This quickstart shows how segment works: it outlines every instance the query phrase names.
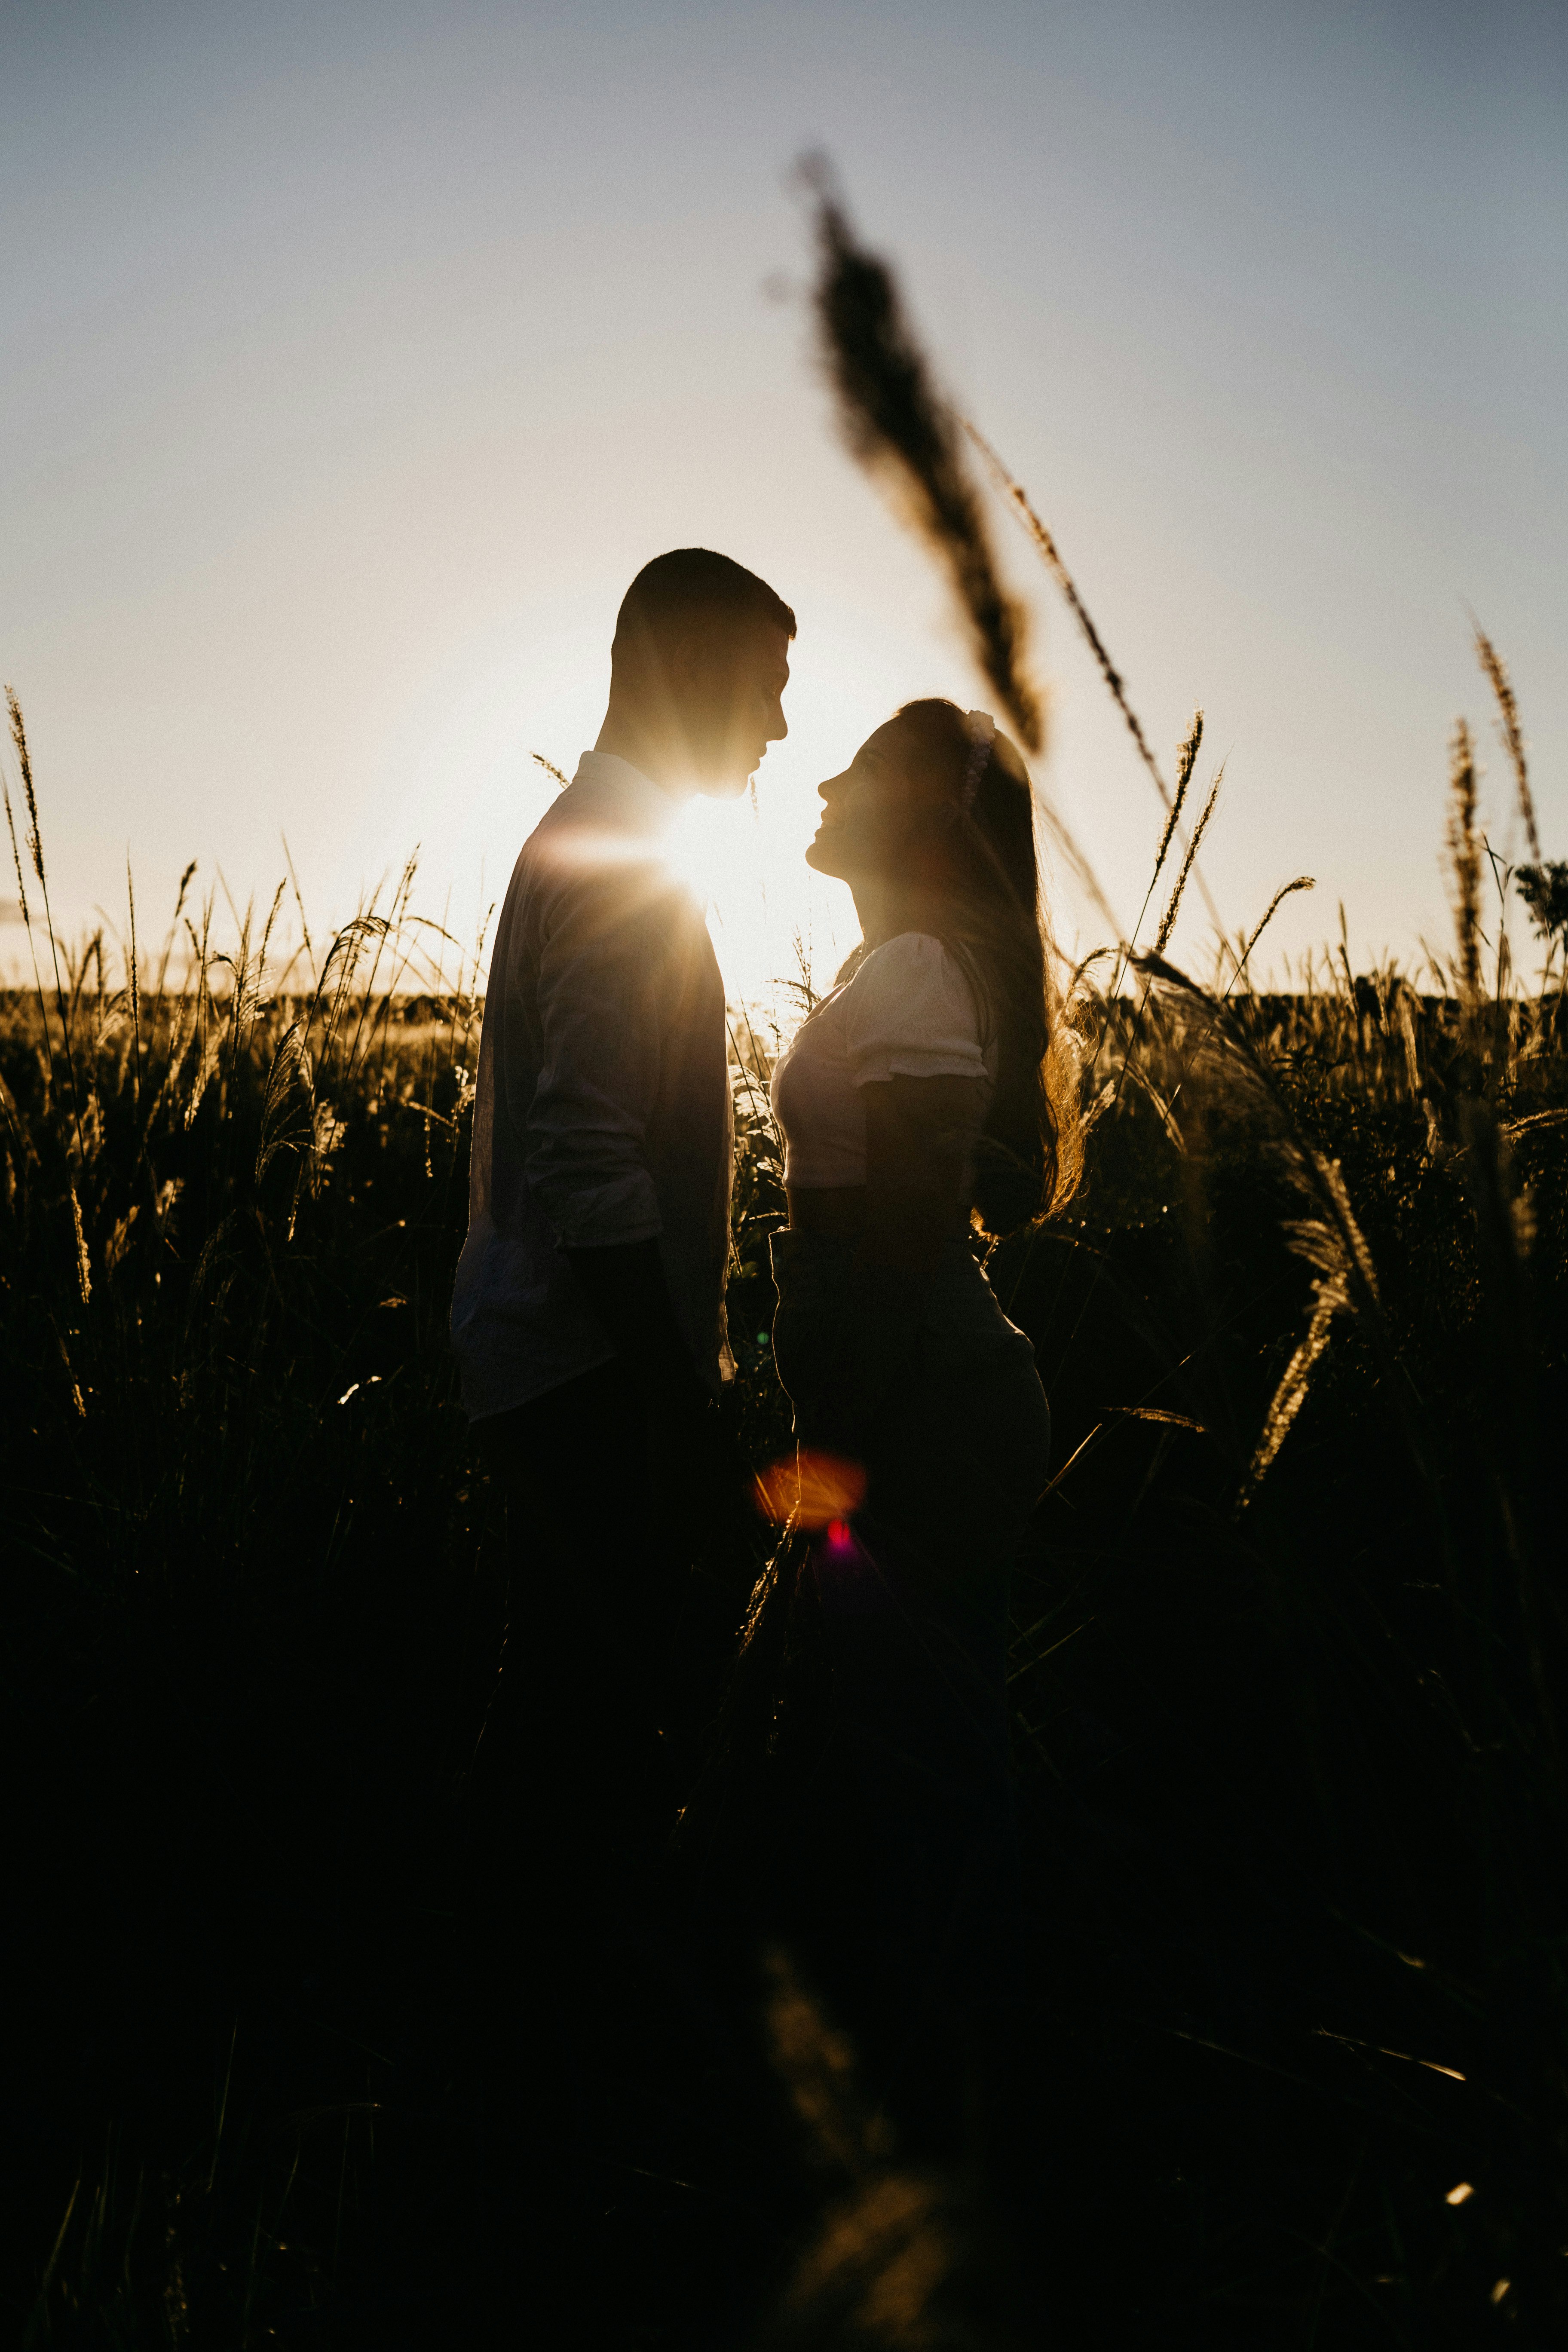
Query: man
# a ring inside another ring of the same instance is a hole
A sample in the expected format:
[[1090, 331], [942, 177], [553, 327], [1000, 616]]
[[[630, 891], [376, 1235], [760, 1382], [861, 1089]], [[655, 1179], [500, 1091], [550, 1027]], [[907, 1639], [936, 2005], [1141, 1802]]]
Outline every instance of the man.
[[731, 1367], [722, 1321], [732, 1142], [723, 988], [701, 911], [660, 858], [662, 838], [689, 795], [736, 796], [786, 727], [782, 709], [795, 614], [761, 580], [722, 555], [693, 548], [656, 558], [634, 580], [616, 619], [608, 709], [596, 744], [519, 855], [495, 938], [475, 1104], [468, 1233], [458, 1270], [451, 1318], [466, 1405], [507, 1493], [513, 1570], [507, 1655], [522, 1667], [529, 1756], [589, 1782], [624, 1773], [658, 1724], [659, 1678], [686, 1596], [684, 1570], [726, 1467], [714, 1401]]

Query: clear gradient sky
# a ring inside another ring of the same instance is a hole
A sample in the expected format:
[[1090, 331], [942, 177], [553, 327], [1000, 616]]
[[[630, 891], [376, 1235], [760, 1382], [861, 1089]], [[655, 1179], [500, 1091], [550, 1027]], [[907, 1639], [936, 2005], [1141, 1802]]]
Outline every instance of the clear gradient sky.
[[[831, 151], [866, 241], [893, 257], [945, 380], [1030, 487], [1167, 758], [1198, 700], [1228, 777], [1205, 871], [1233, 926], [1298, 871], [1321, 881], [1278, 919], [1281, 950], [1334, 933], [1342, 897], [1354, 951], [1410, 959], [1447, 928], [1440, 849], [1447, 736], [1457, 710], [1489, 717], [1467, 643], [1467, 598], [1510, 661], [1529, 733], [1546, 849], [1567, 856], [1568, 9], [1561, 0], [924, 0], [508, 6], [492, 0], [0, 0], [0, 312], [4, 390], [0, 666], [26, 709], [60, 929], [121, 913], [127, 848], [150, 931], [191, 856], [238, 897], [271, 893], [286, 834], [318, 929], [419, 842], [422, 906], [468, 931], [551, 794], [529, 752], [571, 766], [598, 729], [616, 604], [640, 562], [672, 544], [718, 546], [763, 573], [799, 612], [789, 737], [710, 844], [731, 981], [752, 990], [808, 925], [820, 961], [854, 938], [842, 903], [798, 866], [822, 776], [910, 693], [982, 699], [937, 579], [837, 445], [803, 308], [767, 281], [809, 269], [805, 218], [785, 181], [803, 147]], [[1125, 922], [1138, 908], [1158, 806], [1079, 643], [1021, 539], [1001, 537], [1008, 569], [1037, 611], [1053, 716], [1046, 777]], [[1518, 846], [1500, 753], [1489, 749], [1486, 809], [1494, 841]], [[1060, 929], [1086, 948], [1096, 922], [1061, 887]], [[1194, 899], [1177, 948], [1201, 963], [1208, 927]]]

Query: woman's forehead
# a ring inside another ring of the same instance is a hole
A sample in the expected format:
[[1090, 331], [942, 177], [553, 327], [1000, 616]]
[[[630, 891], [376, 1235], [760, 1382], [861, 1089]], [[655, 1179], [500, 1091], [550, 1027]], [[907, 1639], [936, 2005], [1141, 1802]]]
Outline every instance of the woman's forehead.
[[857, 755], [857, 761], [879, 761], [893, 754], [897, 749], [899, 731], [898, 723], [895, 719], [882, 723], [862, 744]]

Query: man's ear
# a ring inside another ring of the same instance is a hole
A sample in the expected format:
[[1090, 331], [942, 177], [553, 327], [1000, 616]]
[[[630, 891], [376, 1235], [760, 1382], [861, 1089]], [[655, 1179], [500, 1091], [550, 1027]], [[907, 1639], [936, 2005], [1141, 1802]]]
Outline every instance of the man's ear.
[[683, 699], [700, 691], [708, 684], [711, 670], [711, 642], [709, 633], [694, 626], [684, 630], [668, 644], [665, 658], [666, 675], [678, 699]]

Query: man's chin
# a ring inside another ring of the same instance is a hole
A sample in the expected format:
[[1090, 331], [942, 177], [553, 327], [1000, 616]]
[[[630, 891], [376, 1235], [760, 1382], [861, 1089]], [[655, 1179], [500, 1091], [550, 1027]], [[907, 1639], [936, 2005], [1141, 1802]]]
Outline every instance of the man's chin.
[[741, 797], [753, 779], [752, 772], [738, 776], [731, 772], [718, 775], [708, 775], [700, 779], [697, 788], [700, 796], [718, 801], [731, 801]]

